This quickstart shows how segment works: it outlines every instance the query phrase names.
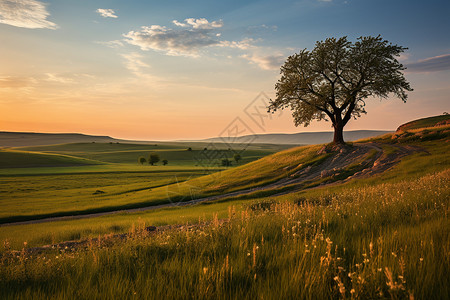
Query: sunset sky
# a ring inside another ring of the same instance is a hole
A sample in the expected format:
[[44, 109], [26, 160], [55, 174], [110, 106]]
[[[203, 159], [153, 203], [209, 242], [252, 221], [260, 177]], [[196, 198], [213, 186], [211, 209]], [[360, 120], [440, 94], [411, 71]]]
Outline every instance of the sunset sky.
[[262, 113], [266, 96], [274, 97], [274, 86], [279, 76], [279, 70], [287, 56], [305, 48], [312, 49], [316, 41], [332, 37], [347, 36], [353, 42], [358, 36], [379, 35], [392, 42], [410, 48], [400, 59], [407, 68], [406, 77], [414, 88], [407, 103], [395, 98], [367, 100], [368, 114], [349, 122], [345, 130], [366, 129], [395, 130], [397, 126], [409, 120], [450, 112], [450, 1], [373, 0], [227, 1], [156, 1], [0, 0], [0, 131], [55, 132], [73, 132], [112, 136], [118, 138], [153, 140], [204, 138], [217, 136], [238, 117], [252, 133], [319, 131], [331, 131], [330, 122], [313, 123], [308, 127], [294, 127], [289, 110], [274, 116], [253, 114], [258, 110]]

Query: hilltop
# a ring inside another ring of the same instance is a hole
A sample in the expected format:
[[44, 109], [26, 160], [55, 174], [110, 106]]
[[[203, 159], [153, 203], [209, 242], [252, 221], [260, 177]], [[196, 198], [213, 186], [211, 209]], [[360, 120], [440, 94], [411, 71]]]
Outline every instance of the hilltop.
[[4, 132], [0, 132], [0, 147], [19, 147], [23, 146], [46, 145], [69, 143], [90, 142], [116, 142], [117, 140], [108, 136], [98, 136], [88, 135], [76, 133], [44, 133], [22, 132]]

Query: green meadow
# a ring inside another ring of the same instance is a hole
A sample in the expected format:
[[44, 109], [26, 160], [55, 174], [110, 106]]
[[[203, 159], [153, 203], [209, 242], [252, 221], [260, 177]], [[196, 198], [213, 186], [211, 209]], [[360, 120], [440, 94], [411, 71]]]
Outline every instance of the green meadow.
[[[327, 145], [293, 147], [256, 145], [242, 152], [242, 161], [226, 168], [220, 165], [221, 154], [234, 152], [227, 148], [215, 149], [217, 161], [205, 167], [191, 155], [204, 153], [206, 146], [166, 145], [79, 144], [5, 149], [3, 153], [29, 153], [98, 162], [92, 164], [4, 168], [0, 170], [0, 196], [2, 207], [0, 214], [0, 239], [3, 243], [0, 260], [0, 294], [2, 298], [99, 298], [106, 297], [159, 299], [163, 297], [186, 299], [238, 298], [369, 299], [444, 299], [448, 297], [450, 281], [447, 271], [450, 267], [449, 206], [450, 126], [437, 126], [433, 120], [421, 124], [422, 128], [414, 128], [349, 144], [343, 153]], [[104, 212], [116, 213], [91, 218], [69, 219], [20, 225], [5, 223]], [[169, 160], [169, 165], [140, 165], [137, 158], [154, 152]], [[149, 207], [156, 205], [166, 205], [156, 209], [127, 212], [122, 209]], [[209, 199], [193, 205], [181, 206], [172, 205], [195, 199]], [[149, 226], [157, 226], [156, 231], [148, 231]], [[75, 241], [70, 244], [58, 244], [66, 241]], [[54, 247], [38, 248], [46, 244]]]

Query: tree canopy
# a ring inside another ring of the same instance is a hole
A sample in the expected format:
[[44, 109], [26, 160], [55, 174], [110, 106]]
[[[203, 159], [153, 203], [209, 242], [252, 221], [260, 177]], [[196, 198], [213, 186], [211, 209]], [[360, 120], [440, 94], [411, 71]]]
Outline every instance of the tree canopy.
[[275, 86], [276, 94], [275, 100], [271, 100], [268, 108], [269, 112], [274, 112], [278, 109], [291, 108], [295, 126], [301, 125], [308, 126], [312, 120], [330, 120], [334, 128], [334, 143], [343, 143], [343, 129], [350, 119], [360, 117], [365, 111], [365, 99], [373, 96], [383, 98], [387, 98], [390, 93], [406, 102], [407, 98], [406, 91], [413, 91], [401, 71], [406, 69], [396, 58], [407, 49], [401, 46], [394, 45], [378, 36], [359, 37], [355, 43], [348, 41], [347, 37], [331, 38], [316, 43], [315, 47], [311, 52], [305, 49], [290, 56], [281, 68], [281, 77]]
[[150, 154], [150, 155], [148, 160], [149, 164], [153, 165], [158, 162], [160, 161], [160, 156], [157, 154], [154, 153]]

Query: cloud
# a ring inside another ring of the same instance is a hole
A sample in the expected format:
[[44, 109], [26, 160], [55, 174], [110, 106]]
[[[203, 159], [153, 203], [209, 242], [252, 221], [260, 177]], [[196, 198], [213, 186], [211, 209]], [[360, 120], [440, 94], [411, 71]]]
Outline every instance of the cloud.
[[406, 65], [408, 73], [421, 73], [436, 72], [441, 71], [450, 70], [450, 54], [446, 54], [442, 55], [428, 58], [412, 63]]
[[275, 70], [280, 68], [280, 67], [284, 62], [286, 58], [284, 55], [278, 54], [276, 55], [269, 55], [265, 56], [255, 55], [243, 55], [240, 57], [244, 58], [257, 65], [262, 69], [267, 70]]
[[[75, 82], [73, 78], [59, 74], [51, 73], [45, 73], [46, 76], [45, 81], [57, 83], [64, 84], [74, 83]], [[76, 75], [75, 73], [74, 76]]]
[[235, 48], [243, 50], [249, 49], [249, 48], [253, 47], [253, 42], [254, 44], [255, 40], [250, 38], [246, 38], [241, 41], [223, 41], [219, 42], [218, 46], [223, 47]]
[[124, 43], [120, 40], [115, 40], [111, 41], [96, 41], [95, 43], [99, 44], [104, 45], [111, 48], [119, 48], [124, 46]]
[[107, 18], [119, 18], [117, 17], [119, 16], [115, 15], [115, 11], [112, 9], [100, 9], [100, 8], [95, 11], [100, 14], [102, 17]]
[[135, 52], [127, 54], [123, 54], [121, 55], [125, 60], [125, 67], [137, 76], [143, 76], [145, 73], [141, 70], [144, 68], [148, 68], [149, 66], [147, 63], [143, 62], [142, 57], [141, 55]]
[[176, 26], [187, 27], [189, 24], [194, 29], [210, 29], [219, 28], [223, 26], [223, 24], [222, 20], [210, 22], [207, 19], [203, 18], [197, 19], [191, 18], [187, 18], [189, 19], [185, 19], [185, 24], [179, 22], [175, 20], [174, 19], [174, 24], [178, 25]]
[[138, 31], [131, 31], [123, 35], [125, 38], [125, 42], [139, 47], [143, 50], [153, 50], [162, 52], [168, 55], [172, 55], [177, 56], [181, 55], [186, 56], [197, 56], [200, 49], [212, 46], [226, 47], [233, 48], [244, 49], [248, 48], [252, 40], [246, 39], [240, 42], [232, 41], [220, 41], [221, 34], [214, 31], [224, 25], [221, 20], [211, 22], [204, 18], [197, 19], [189, 18], [181, 22], [174, 20], [172, 22], [176, 28], [169, 28], [158, 25], [144, 26]]
[[59, 27], [56, 24], [47, 20], [47, 18], [50, 14], [46, 9], [46, 4], [36, 0], [0, 0], [0, 23], [6, 24], [18, 27], [34, 29], [38, 28], [55, 29]]
[[31, 86], [36, 83], [36, 79], [29, 77], [19, 77], [9, 76], [7, 77], [0, 77], [0, 88], [26, 88]]

